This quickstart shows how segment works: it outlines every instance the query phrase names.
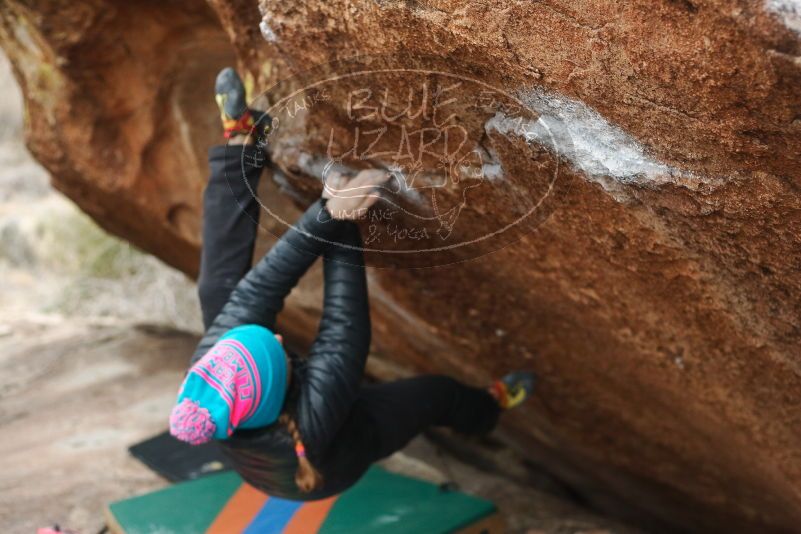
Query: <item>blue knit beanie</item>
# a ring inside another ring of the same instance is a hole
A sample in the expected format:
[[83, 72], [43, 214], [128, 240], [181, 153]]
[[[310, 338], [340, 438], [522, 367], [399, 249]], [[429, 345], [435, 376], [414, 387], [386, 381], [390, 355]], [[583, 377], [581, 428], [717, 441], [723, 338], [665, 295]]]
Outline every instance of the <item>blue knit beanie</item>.
[[270, 425], [278, 419], [283, 403], [287, 387], [287, 371], [286, 354], [281, 344], [270, 330], [258, 325], [243, 325], [230, 330], [219, 339], [204, 356], [191, 367], [182, 385], [170, 417], [170, 433], [178, 439], [195, 445], [205, 443], [213, 438], [226, 439], [238, 428], [255, 428]]

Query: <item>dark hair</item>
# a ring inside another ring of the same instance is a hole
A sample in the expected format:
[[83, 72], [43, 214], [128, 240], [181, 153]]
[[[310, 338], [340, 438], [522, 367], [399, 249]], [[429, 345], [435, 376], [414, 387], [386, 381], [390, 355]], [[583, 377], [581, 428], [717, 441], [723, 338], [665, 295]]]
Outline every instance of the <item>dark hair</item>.
[[313, 466], [306, 456], [304, 445], [295, 421], [288, 413], [283, 413], [279, 418], [279, 422], [285, 425], [295, 444], [295, 450], [298, 460], [298, 467], [295, 477], [295, 481], [299, 489], [304, 493], [308, 493], [322, 486], [323, 480], [322, 476]]

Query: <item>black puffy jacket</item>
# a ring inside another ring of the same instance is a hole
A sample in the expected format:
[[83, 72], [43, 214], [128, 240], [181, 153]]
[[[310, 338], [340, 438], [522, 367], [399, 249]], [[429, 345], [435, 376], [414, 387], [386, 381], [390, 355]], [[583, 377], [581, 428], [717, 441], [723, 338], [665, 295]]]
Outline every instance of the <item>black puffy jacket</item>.
[[220, 442], [236, 469], [249, 483], [271, 495], [296, 500], [320, 499], [343, 491], [363, 474], [363, 469], [349, 469], [347, 444], [337, 442], [336, 435], [346, 422], [352, 405], [358, 394], [370, 343], [370, 322], [364, 266], [358, 227], [354, 223], [332, 219], [321, 200], [309, 208], [300, 219], [246, 275], [235, 287], [228, 301], [206, 332], [192, 358], [192, 365], [229, 329], [244, 324], [260, 324], [272, 330], [285, 298], [318, 256], [323, 256], [325, 284], [323, 314], [316, 339], [306, 359], [292, 355], [293, 371], [283, 410], [294, 417], [305, 445], [308, 458], [323, 475], [323, 487], [308, 494], [301, 493], [294, 482], [297, 463], [292, 439], [283, 424], [276, 424], [260, 429], [236, 431], [230, 439]]

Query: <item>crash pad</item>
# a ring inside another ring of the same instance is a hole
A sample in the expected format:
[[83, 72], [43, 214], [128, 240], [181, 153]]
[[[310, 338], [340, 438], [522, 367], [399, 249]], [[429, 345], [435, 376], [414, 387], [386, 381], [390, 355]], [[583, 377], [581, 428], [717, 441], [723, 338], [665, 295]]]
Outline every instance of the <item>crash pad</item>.
[[462, 532], [500, 532], [494, 504], [489, 501], [456, 491], [444, 490], [434, 484], [389, 472], [378, 466], [371, 468], [357, 484], [342, 494], [321, 501], [299, 502], [269, 496], [248, 485], [235, 472], [224, 472], [177, 484], [161, 490], [110, 504], [107, 510], [110, 529], [117, 534], [149, 534], [155, 532], [162, 534], [235, 534], [276, 534], [303, 533], [336, 534], [425, 532], [429, 533]]
[[158, 474], [173, 482], [180, 482], [200, 477], [212, 473], [231, 469], [230, 462], [223, 454], [218, 441], [213, 440], [200, 445], [190, 445], [171, 436], [167, 430], [161, 433], [129, 447], [129, 451], [132, 455]]

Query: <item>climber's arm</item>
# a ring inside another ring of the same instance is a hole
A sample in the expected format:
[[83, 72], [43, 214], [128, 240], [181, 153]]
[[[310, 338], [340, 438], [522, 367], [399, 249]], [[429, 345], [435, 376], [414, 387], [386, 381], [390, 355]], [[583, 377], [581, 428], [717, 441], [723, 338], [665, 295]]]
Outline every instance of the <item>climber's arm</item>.
[[324, 296], [323, 313], [317, 337], [311, 349], [307, 363], [305, 379], [301, 385], [297, 409], [297, 421], [309, 452], [313, 456], [322, 454], [346, 418], [358, 393], [370, 345], [371, 329], [364, 263], [358, 227], [351, 222], [341, 236], [340, 243], [329, 248], [324, 254]]
[[266, 255], [260, 260], [234, 288], [229, 299], [206, 332], [195, 352], [191, 364], [201, 357], [229, 329], [245, 324], [259, 324], [273, 330], [277, 313], [282, 309], [285, 298], [301, 277], [348, 223], [344, 221], [333, 219], [325, 208], [323, 200], [314, 203], [302, 216], [297, 223], [286, 232]]
[[[310, 351], [306, 366], [305, 379], [300, 387], [296, 419], [306, 446], [313, 457], [322, 455], [346, 418], [357, 395], [370, 345], [371, 329], [362, 243], [357, 225], [353, 223], [345, 223], [337, 244], [326, 249], [324, 257], [324, 293], [323, 312], [317, 337]], [[328, 176], [324, 195], [329, 195], [328, 209], [332, 216], [341, 219], [358, 219], [380, 198], [377, 190], [390, 176], [383, 170], [364, 170], [350, 181], [335, 173]]]

